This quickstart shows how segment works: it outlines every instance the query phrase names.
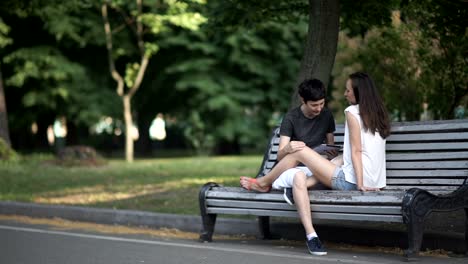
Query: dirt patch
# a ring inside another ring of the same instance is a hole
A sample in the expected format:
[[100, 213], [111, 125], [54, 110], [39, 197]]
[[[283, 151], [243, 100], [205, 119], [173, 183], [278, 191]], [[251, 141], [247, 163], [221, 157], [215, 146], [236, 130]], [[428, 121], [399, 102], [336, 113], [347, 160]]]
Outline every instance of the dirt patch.
[[[172, 228], [167, 228], [155, 229], [143, 227], [134, 227], [119, 225], [108, 225], [84, 222], [71, 221], [59, 218], [33, 218], [24, 216], [12, 215], [14, 216], [6, 215], [0, 215], [0, 220], [13, 221], [29, 224], [42, 225], [46, 225], [58, 230], [85, 230], [108, 234], [131, 234], [138, 235], [136, 234], [149, 235], [154, 237], [173, 238], [197, 240], [199, 237], [198, 233], [187, 232]], [[213, 237], [216, 239], [239, 239], [240, 236], [223, 236], [219, 235]], [[245, 239], [245, 235], [241, 238]]]

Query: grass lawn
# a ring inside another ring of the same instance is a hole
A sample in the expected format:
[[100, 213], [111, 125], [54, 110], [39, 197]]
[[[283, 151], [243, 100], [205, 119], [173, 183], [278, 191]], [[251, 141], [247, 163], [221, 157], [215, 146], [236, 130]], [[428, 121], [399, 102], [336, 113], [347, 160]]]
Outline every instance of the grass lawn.
[[232, 156], [210, 157], [168, 158], [137, 160], [130, 164], [122, 160], [110, 160], [107, 165], [96, 167], [62, 167], [45, 162], [53, 156], [36, 156], [25, 156], [22, 161], [12, 162], [0, 162], [0, 200], [31, 202], [70, 205], [79, 205], [106, 208], [130, 209], [166, 213], [186, 214], [199, 215], [198, 200], [198, 191], [203, 184], [209, 181], [213, 181], [228, 186], [239, 186], [239, 176], [244, 175], [254, 176], [257, 172], [263, 156]]

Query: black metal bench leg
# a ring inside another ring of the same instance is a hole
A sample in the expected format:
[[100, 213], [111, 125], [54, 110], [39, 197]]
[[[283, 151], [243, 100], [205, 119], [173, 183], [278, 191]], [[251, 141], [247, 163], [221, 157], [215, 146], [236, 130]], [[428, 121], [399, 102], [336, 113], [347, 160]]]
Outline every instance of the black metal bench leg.
[[199, 193], [199, 200], [200, 212], [202, 220], [202, 229], [200, 235], [199, 241], [204, 242], [211, 242], [214, 231], [216, 220], [217, 215], [215, 214], [208, 214], [206, 211], [206, 204], [205, 206], [206, 198], [206, 192], [213, 187], [219, 186], [218, 184], [211, 182], [204, 184]]
[[409, 220], [407, 224], [408, 240], [408, 248], [405, 253], [405, 258], [409, 261], [417, 260], [421, 246], [423, 237], [424, 227], [424, 219], [420, 217], [413, 215]]
[[465, 212], [465, 255], [468, 256], [468, 208], [464, 208]]
[[214, 231], [215, 224], [217, 215], [215, 214], [202, 214], [203, 230], [201, 231], [199, 240], [202, 242], [212, 242], [212, 238]]
[[406, 192], [402, 202], [402, 206], [403, 222], [407, 225], [408, 243], [408, 248], [405, 253], [406, 261], [412, 261], [417, 260], [421, 246], [423, 237], [424, 229], [424, 221], [426, 217], [432, 212], [432, 207], [434, 196], [423, 190], [415, 188], [416, 189], [411, 189]]
[[260, 234], [261, 239], [269, 239], [271, 238], [270, 227], [270, 217], [268, 216], [259, 216], [258, 218], [258, 222]]

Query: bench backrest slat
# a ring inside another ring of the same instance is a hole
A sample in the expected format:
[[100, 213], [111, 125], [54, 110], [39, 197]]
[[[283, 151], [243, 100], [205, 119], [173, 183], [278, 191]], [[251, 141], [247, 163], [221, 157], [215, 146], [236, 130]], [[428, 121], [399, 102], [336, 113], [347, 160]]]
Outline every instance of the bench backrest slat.
[[402, 152], [416, 151], [420, 150], [421, 151], [435, 151], [450, 150], [454, 151], [468, 149], [468, 142], [453, 142], [431, 143], [426, 143], [422, 142], [418, 143], [412, 143], [396, 144], [392, 142], [387, 141], [387, 147], [386, 145], [387, 152], [404, 151]]
[[460, 161], [461, 160], [457, 160], [453, 161], [440, 161], [436, 162], [432, 161], [408, 161], [388, 162], [386, 163], [387, 167], [393, 169], [405, 169], [409, 168], [416, 169], [458, 169], [468, 168], [468, 160], [464, 160]]
[[[460, 159], [464, 160], [468, 159], [468, 151], [464, 151], [460, 152], [436, 152], [414, 153], [386, 153], [386, 161], [399, 161], [420, 160], [460, 160]], [[275, 158], [276, 160], [276, 155]]]
[[461, 179], [465, 178], [468, 174], [468, 169], [465, 168], [464, 170], [408, 170], [410, 169], [402, 170], [391, 170], [387, 169], [387, 179], [402, 177], [408, 178], [409, 177], [429, 178], [440, 177], [450, 177], [461, 178]]

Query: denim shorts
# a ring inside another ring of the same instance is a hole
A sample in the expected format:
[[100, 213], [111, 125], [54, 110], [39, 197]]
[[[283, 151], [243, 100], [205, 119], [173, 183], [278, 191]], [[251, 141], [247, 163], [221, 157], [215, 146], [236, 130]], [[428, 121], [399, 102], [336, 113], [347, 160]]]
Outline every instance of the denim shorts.
[[337, 167], [332, 177], [331, 183], [333, 191], [334, 190], [345, 190], [343, 191], [352, 190], [357, 190], [357, 185], [346, 181], [345, 179], [345, 175], [342, 169], [343, 168]]

